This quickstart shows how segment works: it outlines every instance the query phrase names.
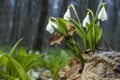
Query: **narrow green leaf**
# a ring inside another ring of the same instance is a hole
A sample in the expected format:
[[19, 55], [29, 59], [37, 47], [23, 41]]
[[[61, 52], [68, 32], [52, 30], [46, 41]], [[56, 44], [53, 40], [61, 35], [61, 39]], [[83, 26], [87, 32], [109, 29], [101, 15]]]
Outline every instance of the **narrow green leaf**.
[[27, 74], [23, 68], [15, 59], [10, 56], [4, 55], [7, 59], [8, 57], [8, 59], [14, 66], [18, 72], [20, 76], [22, 79], [23, 80], [27, 80]]
[[97, 22], [95, 29], [96, 27], [96, 43], [97, 45], [102, 36], [102, 28], [100, 28], [100, 22]]
[[81, 31], [77, 28], [75, 28], [75, 30], [77, 34], [80, 38], [84, 44], [86, 48], [86, 38]]
[[20, 40], [21, 42], [23, 38], [21, 38], [13, 47], [8, 55], [11, 56], [14, 54], [14, 51], [19, 43], [20, 43]]
[[[92, 40], [91, 40], [92, 38], [91, 38], [91, 34], [90, 31], [87, 33], [87, 37], [88, 37], [88, 44], [87, 44], [88, 48], [90, 48], [91, 51], [93, 51], [93, 47], [92, 47]], [[89, 45], [89, 46], [88, 45]]]
[[68, 31], [66, 25], [67, 22], [69, 22], [61, 18], [56, 18], [57, 23], [58, 27], [58, 32], [59, 32], [64, 35], [67, 35]]
[[102, 27], [99, 31], [99, 34], [96, 39], [96, 45], [98, 42], [98, 40], [99, 42], [102, 36]]
[[75, 24], [73, 25], [78, 27], [77, 28], [81, 31], [84, 36], [86, 36], [86, 33], [81, 25], [75, 20], [71, 18], [69, 19], [73, 22], [70, 24]]
[[0, 73], [0, 75], [1, 75], [5, 78], [3, 79], [12, 80], [20, 80], [12, 76], [8, 75], [4, 73]]
[[[0, 62], [6, 67], [8, 62], [8, 59], [4, 56], [1, 54]], [[5, 53], [4, 55], [6, 55]]]
[[28, 54], [25, 48], [21, 47], [19, 50], [19, 55], [22, 55], [27, 56]]
[[27, 56], [24, 61], [23, 64], [24, 62], [23, 66], [25, 70], [28, 70], [34, 66], [36, 65], [32, 63], [34, 63], [36, 58], [37, 58], [37, 55], [36, 54], [32, 54], [28, 56]]

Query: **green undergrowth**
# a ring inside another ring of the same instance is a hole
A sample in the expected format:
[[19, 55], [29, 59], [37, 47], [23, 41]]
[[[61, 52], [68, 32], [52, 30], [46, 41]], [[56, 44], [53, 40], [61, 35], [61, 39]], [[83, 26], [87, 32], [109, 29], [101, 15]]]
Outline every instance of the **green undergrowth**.
[[[59, 69], [64, 66], [68, 66], [68, 62], [69, 58], [71, 52], [67, 50], [55, 48], [51, 48], [47, 50], [41, 51], [43, 52], [28, 49], [20, 46], [18, 48], [18, 46], [22, 39], [20, 39], [12, 48], [8, 47], [1, 47], [0, 50], [0, 79], [9, 80], [35, 80], [40, 77], [44, 76], [46, 75], [42, 75], [40, 71], [41, 69], [48, 70], [50, 71], [51, 77], [54, 80], [58, 79], [57, 78]], [[37, 72], [38, 76], [37, 78], [33, 76], [34, 72]], [[27, 73], [31, 72], [30, 73], [30, 74]]]
[[46, 69], [50, 70], [51, 76], [52, 74], [52, 79], [55, 80], [56, 80], [56, 77], [57, 79], [59, 69], [63, 67], [64, 66], [68, 66], [68, 62], [71, 52], [67, 50], [63, 50], [62, 48], [62, 50], [60, 49], [54, 48], [56, 49], [49, 49], [46, 53], [45, 51], [43, 55], [40, 55], [39, 60], [38, 58], [38, 63], [40, 67]]

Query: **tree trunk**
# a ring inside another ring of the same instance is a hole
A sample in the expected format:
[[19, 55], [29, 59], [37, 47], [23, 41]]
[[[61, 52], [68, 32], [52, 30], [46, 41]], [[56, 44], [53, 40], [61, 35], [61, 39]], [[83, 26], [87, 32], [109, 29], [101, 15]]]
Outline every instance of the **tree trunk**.
[[40, 1], [41, 9], [41, 13], [39, 19], [38, 27], [36, 36], [35, 41], [35, 43], [33, 45], [33, 49], [42, 50], [43, 39], [44, 35], [44, 29], [46, 28], [44, 28], [46, 20], [46, 19], [48, 12], [48, 0], [42, 0]]

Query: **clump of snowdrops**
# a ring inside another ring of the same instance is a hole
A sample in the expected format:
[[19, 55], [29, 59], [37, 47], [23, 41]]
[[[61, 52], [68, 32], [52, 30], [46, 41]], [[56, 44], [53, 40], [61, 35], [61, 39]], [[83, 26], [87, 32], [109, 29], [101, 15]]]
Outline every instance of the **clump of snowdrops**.
[[[49, 21], [46, 28], [47, 31], [52, 34], [53, 32], [54, 34], [55, 35], [51, 38], [50, 43], [52, 45], [56, 44], [54, 43], [60, 44], [63, 39], [64, 39], [68, 47], [73, 51], [74, 55], [78, 58], [82, 65], [83, 63], [84, 65], [84, 60], [82, 56], [82, 51], [83, 53], [82, 47], [85, 46], [83, 47], [87, 50], [88, 48], [91, 52], [95, 52], [94, 51], [102, 37], [102, 29], [100, 23], [100, 21], [106, 21], [108, 18], [105, 8], [106, 3], [101, 3], [98, 7], [96, 13], [94, 14], [91, 9], [87, 9], [87, 13], [85, 18], [83, 20], [81, 24], [81, 22], [78, 15], [76, 10], [74, 6], [75, 5], [69, 5], [63, 17], [64, 18], [59, 18], [51, 17], [50, 16]], [[82, 42], [82, 44], [80, 45], [78, 45], [78, 42], [74, 39], [73, 34], [76, 33], [78, 37], [79, 37]], [[70, 11], [72, 8], [76, 16], [77, 20], [73, 19], [71, 16], [71, 11]]]

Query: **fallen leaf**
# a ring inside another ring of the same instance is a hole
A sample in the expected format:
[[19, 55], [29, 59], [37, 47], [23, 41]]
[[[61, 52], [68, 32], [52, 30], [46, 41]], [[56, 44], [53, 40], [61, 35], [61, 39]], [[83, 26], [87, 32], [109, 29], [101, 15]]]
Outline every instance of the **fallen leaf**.
[[60, 34], [61, 33], [57, 33], [57, 31], [52, 38], [50, 40], [50, 45], [54, 45], [55, 43], [60, 44], [62, 40], [63, 40], [65, 36]]
[[66, 23], [66, 26], [68, 31], [68, 35], [73, 35], [74, 31], [75, 33], [75, 28], [74, 27], [69, 24], [71, 23]]

